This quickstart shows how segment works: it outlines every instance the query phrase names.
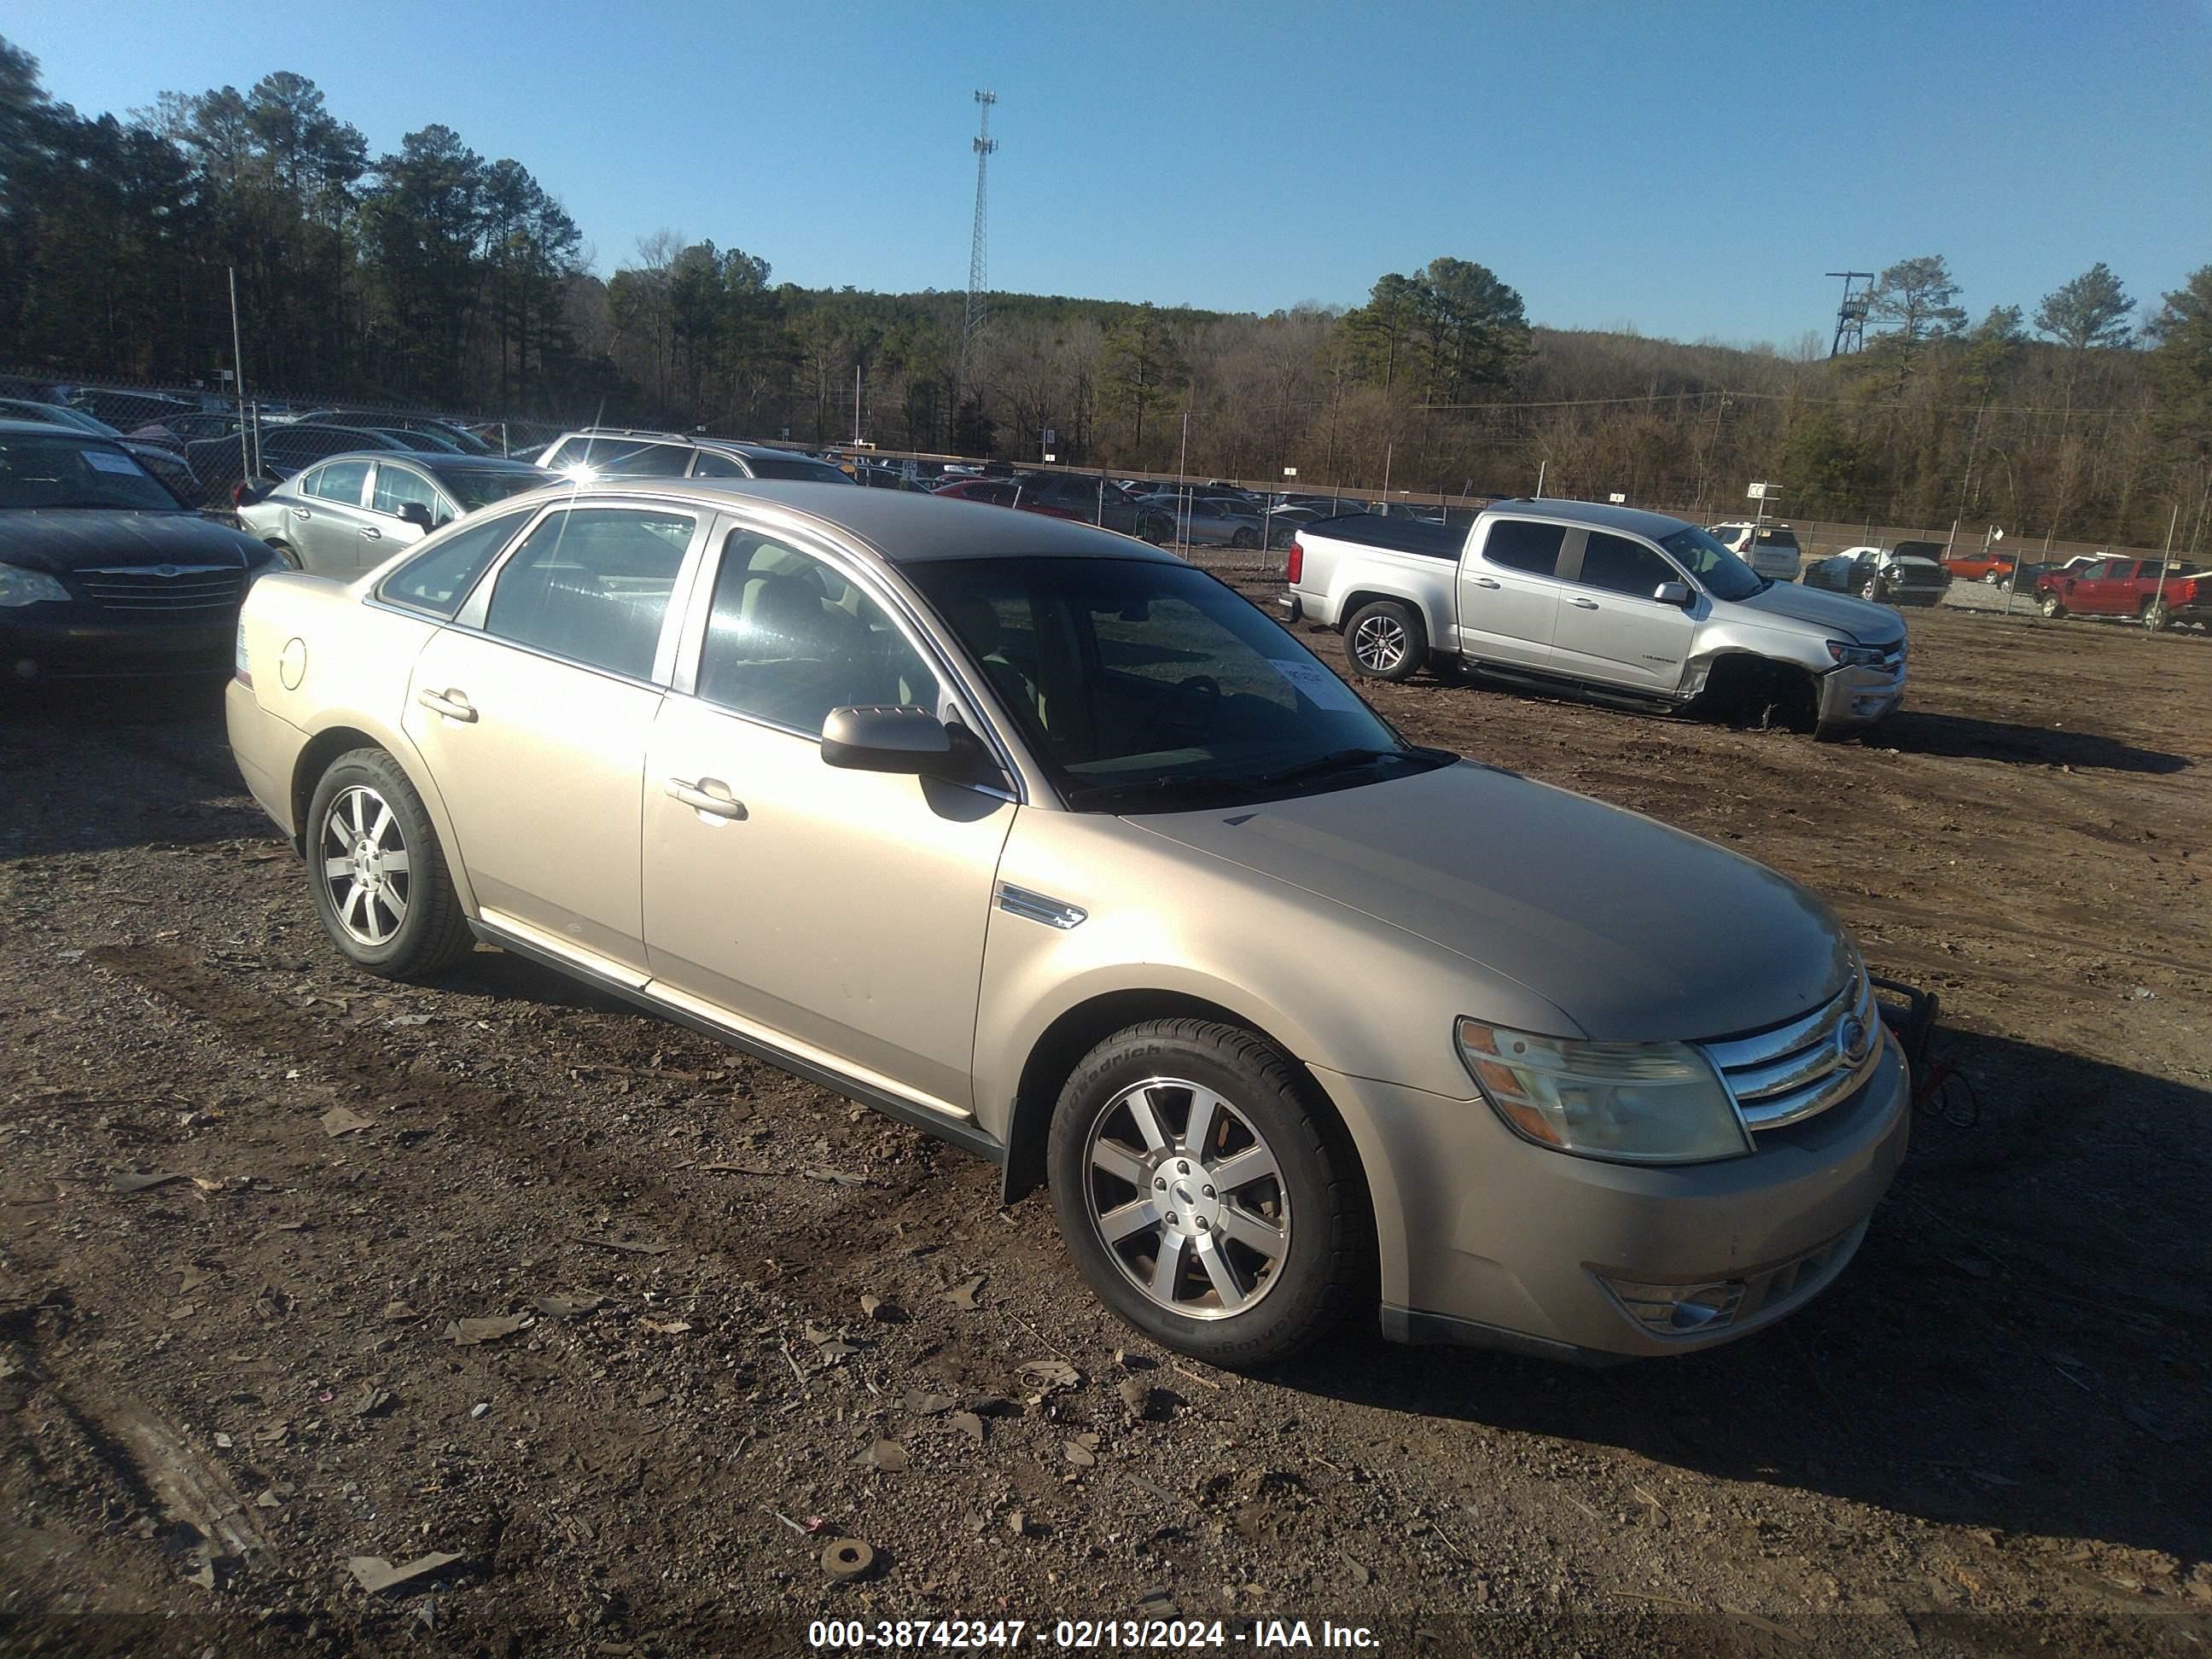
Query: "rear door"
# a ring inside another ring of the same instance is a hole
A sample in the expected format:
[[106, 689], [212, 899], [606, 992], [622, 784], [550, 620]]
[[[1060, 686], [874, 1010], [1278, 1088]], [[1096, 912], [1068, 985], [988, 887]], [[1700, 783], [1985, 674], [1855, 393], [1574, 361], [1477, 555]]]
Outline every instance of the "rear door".
[[348, 580], [361, 572], [358, 551], [365, 517], [362, 506], [372, 465], [365, 459], [332, 460], [312, 470], [302, 482], [301, 497], [289, 507], [295, 533], [294, 544], [307, 571]]
[[646, 976], [640, 876], [641, 804], [645, 755], [672, 647], [661, 641], [672, 600], [699, 539], [699, 514], [678, 507], [617, 501], [547, 510], [417, 658], [403, 720], [449, 811], [457, 848], [487, 921], [641, 983]]
[[1685, 576], [1655, 548], [1626, 537], [1590, 530], [1570, 568], [1573, 580], [1565, 586], [1557, 614], [1553, 654], [1556, 671], [1580, 678], [1638, 690], [1668, 693], [1679, 689], [1695, 626], [1685, 608], [1652, 597], [1662, 583], [1686, 581]]
[[1474, 660], [1540, 670], [1553, 667], [1553, 635], [1561, 590], [1559, 572], [1570, 530], [1565, 525], [1538, 520], [1500, 517], [1489, 520], [1479, 548], [1462, 558], [1457, 581], [1457, 645], [1462, 654]]

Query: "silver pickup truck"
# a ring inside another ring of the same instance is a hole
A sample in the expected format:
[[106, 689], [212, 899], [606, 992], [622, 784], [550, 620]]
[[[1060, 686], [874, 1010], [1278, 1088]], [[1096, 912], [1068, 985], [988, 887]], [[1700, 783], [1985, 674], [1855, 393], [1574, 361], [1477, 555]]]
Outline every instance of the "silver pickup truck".
[[1644, 707], [1689, 708], [1835, 736], [1873, 724], [1901, 706], [1906, 679], [1905, 627], [1895, 611], [1854, 598], [1767, 581], [1703, 530], [1677, 518], [1629, 508], [1551, 498], [1498, 501], [1464, 529], [1355, 514], [1301, 528], [1290, 552], [1289, 586], [1281, 602], [1288, 617], [1341, 630], [1353, 669], [1368, 677], [1400, 680], [1433, 663], [1454, 664], [1530, 685], [1573, 690]]

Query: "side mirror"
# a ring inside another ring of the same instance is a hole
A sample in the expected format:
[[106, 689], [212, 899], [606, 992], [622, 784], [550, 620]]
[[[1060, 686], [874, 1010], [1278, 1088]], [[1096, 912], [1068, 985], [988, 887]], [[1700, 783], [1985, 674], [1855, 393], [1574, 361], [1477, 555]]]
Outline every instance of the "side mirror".
[[1679, 607], [1686, 607], [1692, 601], [1692, 591], [1686, 583], [1680, 581], [1668, 581], [1660, 584], [1655, 590], [1653, 597], [1657, 602]]
[[975, 781], [984, 770], [975, 738], [963, 729], [951, 728], [927, 710], [911, 706], [859, 706], [832, 708], [823, 725], [820, 754], [824, 763], [840, 769], [934, 777], [957, 782]]
[[400, 504], [398, 515], [402, 521], [413, 526], [427, 532], [433, 527], [429, 507], [422, 502], [410, 501]]

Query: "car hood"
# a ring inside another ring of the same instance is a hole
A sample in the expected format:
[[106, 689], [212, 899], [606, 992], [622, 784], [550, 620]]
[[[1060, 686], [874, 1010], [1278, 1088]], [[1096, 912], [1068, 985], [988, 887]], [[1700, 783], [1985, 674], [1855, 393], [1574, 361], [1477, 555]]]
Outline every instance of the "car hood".
[[[1251, 807], [1131, 818], [1141, 829], [1355, 909], [1516, 981], [1559, 1010], [1589, 1038], [1640, 1042], [1716, 1038], [1765, 1028], [1814, 1010], [1844, 986], [1855, 959], [1848, 937], [1824, 902], [1803, 887], [1741, 856], [1639, 815], [1481, 764], [1464, 762], [1412, 777]], [[1347, 998], [1370, 989], [1346, 985]]]
[[1733, 605], [1781, 619], [1812, 624], [1862, 644], [1885, 645], [1903, 641], [1905, 625], [1897, 614], [1886, 607], [1857, 599], [1790, 583], [1778, 583]]
[[191, 513], [96, 509], [30, 509], [0, 512], [0, 562], [53, 574], [97, 565], [217, 564], [243, 568], [266, 556], [265, 547], [251, 537]]

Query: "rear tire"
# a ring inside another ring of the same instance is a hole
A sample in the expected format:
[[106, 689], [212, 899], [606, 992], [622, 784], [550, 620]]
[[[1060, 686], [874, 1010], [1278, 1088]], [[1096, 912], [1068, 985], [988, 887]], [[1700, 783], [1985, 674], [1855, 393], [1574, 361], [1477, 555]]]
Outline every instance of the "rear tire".
[[1257, 532], [1240, 528], [1232, 533], [1231, 544], [1234, 549], [1243, 550], [1257, 549], [1259, 544]]
[[305, 568], [297, 551], [283, 542], [272, 540], [266, 544], [276, 552], [286, 570], [295, 572], [301, 571]]
[[362, 971], [392, 980], [430, 976], [454, 965], [473, 950], [473, 939], [433, 827], [419, 795], [395, 760], [380, 749], [359, 749], [340, 756], [325, 773], [314, 789], [305, 827], [305, 853], [318, 916], [342, 956]]
[[1261, 1366], [1283, 1358], [1323, 1334], [1372, 1295], [1371, 1225], [1364, 1187], [1343, 1129], [1312, 1085], [1280, 1051], [1255, 1033], [1232, 1025], [1187, 1018], [1145, 1022], [1115, 1034], [1091, 1051], [1061, 1089], [1047, 1152], [1058, 1225], [1080, 1270], [1101, 1301], [1130, 1323], [1179, 1352], [1222, 1366]]
[[1407, 679], [1427, 662], [1428, 643], [1420, 615], [1410, 606], [1398, 600], [1377, 599], [1359, 607], [1346, 619], [1342, 629], [1348, 659], [1355, 672], [1365, 677], [1395, 682]]
[[2170, 607], [2161, 600], [2155, 598], [2145, 603], [2142, 611], [2142, 622], [2146, 630], [2154, 633], [2163, 631], [2169, 626], [2172, 619]]

